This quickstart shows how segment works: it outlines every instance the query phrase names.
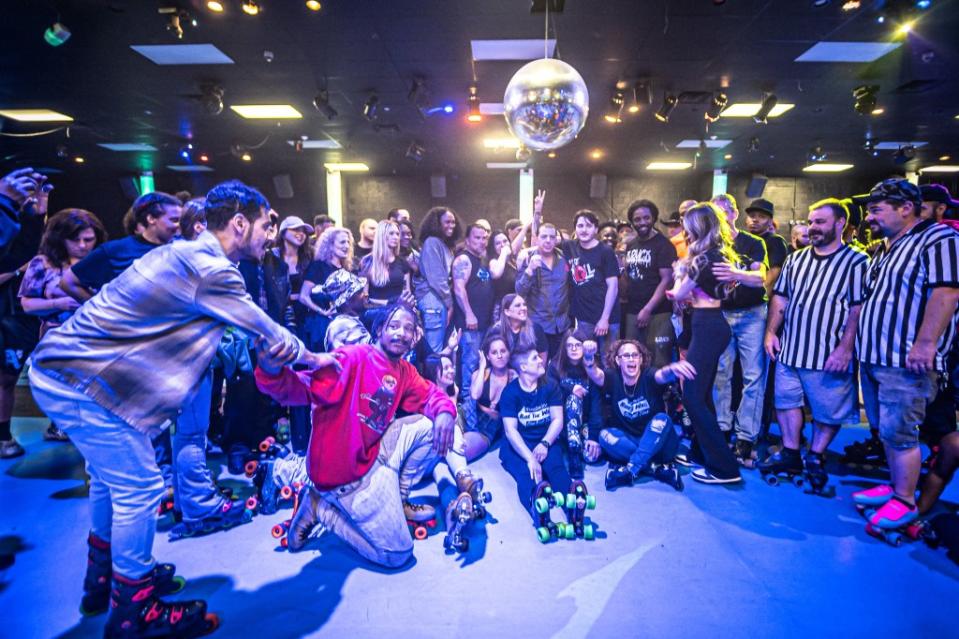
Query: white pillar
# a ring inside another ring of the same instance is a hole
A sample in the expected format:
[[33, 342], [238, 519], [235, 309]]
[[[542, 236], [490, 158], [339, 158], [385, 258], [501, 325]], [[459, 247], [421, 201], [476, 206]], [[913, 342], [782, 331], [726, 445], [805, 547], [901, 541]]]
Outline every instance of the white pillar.
[[914, 171], [907, 171], [905, 175], [907, 180], [912, 183], [918, 185], [918, 181], [919, 173]]
[[534, 173], [532, 168], [525, 168], [520, 170], [519, 175], [519, 219], [524, 224], [532, 222], [533, 210], [534, 188]]
[[335, 226], [343, 226], [343, 199], [342, 176], [341, 171], [326, 171], [327, 201], [327, 214], [333, 219]]

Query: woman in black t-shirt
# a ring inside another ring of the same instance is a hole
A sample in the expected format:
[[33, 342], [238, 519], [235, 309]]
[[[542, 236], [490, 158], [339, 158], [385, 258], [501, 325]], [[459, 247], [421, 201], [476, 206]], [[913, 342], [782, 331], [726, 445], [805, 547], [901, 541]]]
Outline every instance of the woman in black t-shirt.
[[719, 359], [729, 342], [732, 335], [719, 304], [730, 292], [730, 284], [720, 281], [712, 270], [713, 265], [738, 263], [726, 217], [717, 206], [709, 202], [700, 202], [687, 210], [683, 218], [683, 225], [688, 243], [688, 256], [677, 263], [673, 288], [666, 294], [670, 300], [691, 306], [691, 339], [685, 360], [693, 367], [695, 376], [683, 385], [683, 403], [691, 420], [695, 435], [691, 456], [702, 456], [703, 467], [692, 472], [693, 479], [705, 483], [732, 483], [741, 481], [738, 463], [719, 428], [710, 397], [713, 387]]
[[542, 328], [530, 320], [526, 303], [524, 298], [516, 293], [508, 294], [502, 298], [498, 321], [487, 331], [487, 336], [498, 335], [504, 339], [511, 354], [519, 349], [534, 348], [539, 354], [545, 365], [548, 348], [548, 340]]
[[617, 486], [632, 485], [640, 475], [649, 475], [681, 491], [683, 484], [680, 474], [673, 462], [681, 437], [667, 414], [663, 395], [666, 385], [678, 379], [693, 380], [696, 372], [688, 361], [675, 362], [655, 371], [650, 367], [652, 356], [647, 347], [634, 340], [619, 340], [613, 344], [607, 355], [607, 369], [602, 394], [607, 424], [599, 433], [600, 443], [610, 459], [623, 465], [609, 468], [606, 475], [606, 488], [613, 491]]
[[493, 280], [494, 293], [496, 304], [494, 308], [494, 318], [499, 314], [499, 309], [504, 296], [516, 292], [515, 284], [517, 275], [517, 268], [516, 259], [512, 252], [508, 235], [505, 231], [497, 230], [492, 235], [489, 242], [488, 256], [492, 270], [494, 263], [503, 262], [503, 271], [500, 277]]
[[378, 223], [371, 252], [361, 260], [359, 274], [367, 279], [369, 286], [369, 309], [362, 319], [368, 328], [372, 326], [382, 309], [394, 303], [405, 293], [409, 293], [410, 289], [411, 270], [406, 260], [399, 257], [400, 241], [400, 230], [395, 222], [385, 220]]
[[306, 344], [310, 351], [319, 352], [324, 351], [324, 340], [327, 328], [335, 311], [331, 308], [331, 300], [313, 297], [312, 293], [315, 287], [323, 285], [332, 273], [342, 268], [352, 272], [353, 260], [353, 237], [350, 230], [340, 227], [330, 227], [325, 230], [317, 241], [313, 261], [305, 271], [298, 301], [308, 309], [305, 325], [304, 335]]

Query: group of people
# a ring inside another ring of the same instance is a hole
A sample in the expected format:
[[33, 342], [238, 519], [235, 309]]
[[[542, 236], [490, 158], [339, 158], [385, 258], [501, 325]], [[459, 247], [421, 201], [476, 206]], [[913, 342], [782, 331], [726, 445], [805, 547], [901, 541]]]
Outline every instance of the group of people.
[[[291, 436], [289, 453], [259, 464], [255, 477], [261, 507], [274, 508], [280, 487], [302, 480], [287, 544], [300, 551], [317, 532], [334, 533], [370, 561], [395, 568], [413, 554], [408, 522], [435, 518], [433, 507], [409, 501], [410, 487], [430, 473], [439, 485], [448, 527], [457, 514], [478, 507], [483, 481], [469, 464], [495, 447], [524, 507], [536, 521], [533, 497], [546, 481], [556, 493], [567, 493], [588, 465], [606, 464], [605, 488], [613, 490], [651, 478], [683, 491], [683, 466], [694, 467], [688, 476], [707, 485], [741, 482], [743, 469], [806, 474], [815, 482], [825, 478], [824, 455], [842, 425], [858, 423], [860, 395], [877, 444], [888, 461], [891, 482], [853, 497], [876, 508], [873, 525], [898, 528], [932, 508], [959, 463], [955, 414], [959, 283], [959, 234], [952, 227], [957, 204], [942, 187], [891, 178], [852, 200], [827, 199], [811, 204], [803, 232], [790, 245], [777, 233], [773, 203], [759, 198], [745, 208], [745, 230], [733, 195], [686, 201], [664, 219], [653, 201], [637, 198], [626, 210], [627, 223], [603, 222], [589, 209], [575, 212], [572, 234], [558, 227], [538, 192], [530, 221], [510, 220], [501, 231], [482, 219], [467, 223], [449, 207], [430, 208], [416, 228], [405, 208], [360, 223], [358, 238], [326, 216], [280, 218], [260, 192], [239, 182], [220, 183], [203, 198], [152, 193], [138, 197], [127, 216], [128, 237], [110, 241], [95, 214], [68, 208], [45, 219], [49, 191], [45, 176], [25, 168], [0, 179], [0, 231], [13, 303], [5, 312], [22, 320], [19, 333], [6, 329], [0, 455], [24, 453], [9, 432], [13, 387], [29, 352], [33, 398], [52, 421], [46, 437], [71, 440], [87, 461], [92, 521], [82, 610], [92, 614], [110, 608], [107, 636], [136, 636], [148, 632], [197, 637], [217, 626], [203, 601], [168, 603], [158, 598], [183, 586], [172, 565], [157, 563], [152, 554], [158, 507], [170, 489], [186, 530], [208, 532], [244, 522], [244, 506], [218, 489], [205, 461], [224, 386], [227, 394], [219, 439], [235, 473], [260, 437], [285, 420]], [[779, 424], [783, 442], [761, 461], [757, 452], [770, 421]], [[938, 452], [920, 488], [920, 437]], [[803, 453], [804, 412], [812, 415], [812, 437]]]

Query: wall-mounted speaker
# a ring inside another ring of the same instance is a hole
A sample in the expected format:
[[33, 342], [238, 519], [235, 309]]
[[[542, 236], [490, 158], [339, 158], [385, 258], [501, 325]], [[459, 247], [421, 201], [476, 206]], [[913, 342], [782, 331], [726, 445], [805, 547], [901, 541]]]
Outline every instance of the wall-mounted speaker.
[[746, 188], [746, 196], [750, 198], [757, 198], [762, 197], [765, 188], [768, 181], [768, 179], [765, 175], [759, 174], [753, 174]]
[[273, 176], [274, 188], [278, 198], [283, 199], [290, 199], [294, 197], [294, 193], [289, 173]]
[[430, 189], [431, 197], [436, 198], [444, 198], [447, 196], [446, 179], [445, 175], [432, 175], [430, 179]]
[[589, 196], [593, 199], [602, 199], [606, 197], [607, 191], [607, 175], [605, 174], [596, 173], [591, 175], [590, 182], [590, 189]]

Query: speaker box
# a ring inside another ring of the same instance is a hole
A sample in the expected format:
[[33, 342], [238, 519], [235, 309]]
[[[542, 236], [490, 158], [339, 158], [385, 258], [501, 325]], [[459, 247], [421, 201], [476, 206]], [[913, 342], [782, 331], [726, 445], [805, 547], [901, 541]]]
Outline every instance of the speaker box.
[[606, 197], [607, 191], [607, 175], [598, 173], [596, 174], [592, 174], [590, 180], [590, 189], [589, 196], [593, 199], [601, 199]]
[[445, 175], [433, 175], [430, 179], [430, 189], [431, 197], [436, 198], [445, 198], [447, 195], [446, 180]]
[[768, 181], [768, 179], [765, 175], [757, 174], [753, 174], [746, 188], [746, 196], [750, 198], [758, 198], [762, 197], [765, 188]]
[[119, 180], [119, 184], [124, 197], [132, 202], [139, 197], [138, 187], [136, 178], [132, 177], [121, 177]]
[[274, 188], [278, 197], [281, 199], [293, 199], [294, 193], [291, 181], [290, 175], [286, 174], [281, 174], [273, 177]]

